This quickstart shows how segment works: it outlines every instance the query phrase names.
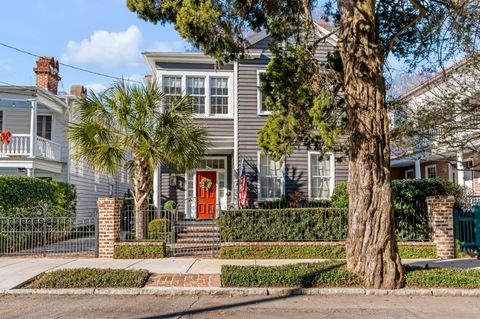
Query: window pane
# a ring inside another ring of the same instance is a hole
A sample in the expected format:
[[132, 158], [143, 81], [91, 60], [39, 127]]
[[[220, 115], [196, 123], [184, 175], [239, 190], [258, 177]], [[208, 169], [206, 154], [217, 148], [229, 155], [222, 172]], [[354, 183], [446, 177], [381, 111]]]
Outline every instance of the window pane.
[[181, 77], [179, 76], [164, 76], [163, 79], [163, 89], [165, 96], [165, 104], [167, 107], [171, 105], [175, 99], [178, 99], [181, 95], [182, 91], [181, 84]]
[[192, 98], [192, 102], [193, 112], [199, 114], [205, 114], [205, 78], [199, 77], [187, 77], [187, 91]]
[[330, 156], [326, 155], [319, 161], [319, 154], [310, 154], [310, 186], [311, 198], [328, 198], [330, 194], [330, 184], [332, 176], [331, 168], [330, 163]]
[[228, 114], [228, 78], [216, 78], [212, 77], [210, 80], [210, 94], [211, 114]]
[[264, 155], [260, 155], [259, 171], [260, 179], [260, 197], [265, 199], [272, 198], [277, 198], [281, 197], [282, 193], [283, 185], [283, 180], [282, 175], [283, 171], [281, 163], [275, 161]]

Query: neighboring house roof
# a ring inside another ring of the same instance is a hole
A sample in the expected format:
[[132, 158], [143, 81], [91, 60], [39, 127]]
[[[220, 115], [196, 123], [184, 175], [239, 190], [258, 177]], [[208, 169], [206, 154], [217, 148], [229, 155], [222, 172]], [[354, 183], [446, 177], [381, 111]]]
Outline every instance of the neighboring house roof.
[[[31, 96], [33, 100], [35, 97], [38, 101], [47, 106], [53, 110], [61, 113], [67, 110], [69, 107], [67, 103], [56, 95], [51, 93], [47, 90], [41, 87], [35, 86], [0, 86], [0, 93], [13, 94], [18, 95]], [[5, 100], [15, 100], [15, 98], [2, 98]], [[29, 100], [27, 97], [25, 100]]]
[[418, 85], [408, 90], [401, 95], [400, 99], [404, 100], [408, 99], [413, 96], [423, 93], [428, 90], [430, 86], [438, 82], [439, 81], [443, 80], [444, 76], [450, 74], [476, 60], [480, 57], [480, 52], [477, 52], [466, 57], [437, 73], [428, 78]]

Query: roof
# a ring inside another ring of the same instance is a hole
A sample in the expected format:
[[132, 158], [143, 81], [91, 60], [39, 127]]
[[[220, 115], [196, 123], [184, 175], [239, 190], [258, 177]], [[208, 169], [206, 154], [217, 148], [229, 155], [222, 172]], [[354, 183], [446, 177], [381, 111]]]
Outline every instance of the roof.
[[442, 79], [446, 75], [450, 74], [464, 66], [474, 61], [480, 57], [480, 52], [477, 52], [466, 57], [437, 73], [426, 79], [418, 85], [408, 90], [401, 95], [400, 99], [407, 99], [413, 95], [422, 93], [427, 90], [429, 85], [433, 84], [433, 83]]
[[0, 93], [7, 93], [14, 94], [23, 95], [27, 96], [26, 101], [31, 99], [28, 98], [30, 95], [32, 100], [36, 99], [42, 103], [48, 106], [54, 110], [58, 112], [62, 112], [68, 109], [68, 105], [60, 98], [56, 95], [41, 87], [35, 86], [0, 86]]

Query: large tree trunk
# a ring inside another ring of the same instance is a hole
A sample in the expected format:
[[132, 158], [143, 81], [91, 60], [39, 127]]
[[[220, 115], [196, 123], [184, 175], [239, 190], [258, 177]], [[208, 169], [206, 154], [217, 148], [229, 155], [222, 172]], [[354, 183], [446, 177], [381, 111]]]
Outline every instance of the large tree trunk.
[[152, 178], [152, 171], [150, 167], [149, 163], [134, 155], [134, 190], [135, 212], [135, 234], [137, 240], [142, 240], [146, 238], [146, 227], [147, 219], [146, 221], [147, 211], [149, 207], [149, 202], [151, 190]]
[[404, 284], [403, 271], [397, 247], [393, 212], [390, 170], [390, 155], [387, 111], [385, 104], [385, 80], [383, 76], [384, 51], [379, 35], [375, 12], [375, 0], [337, 0], [341, 16], [341, 30], [339, 48], [344, 66], [344, 85], [346, 97], [349, 135], [349, 172], [348, 181], [349, 203], [349, 228], [347, 242], [347, 268], [362, 277], [366, 286], [374, 288], [399, 288]]

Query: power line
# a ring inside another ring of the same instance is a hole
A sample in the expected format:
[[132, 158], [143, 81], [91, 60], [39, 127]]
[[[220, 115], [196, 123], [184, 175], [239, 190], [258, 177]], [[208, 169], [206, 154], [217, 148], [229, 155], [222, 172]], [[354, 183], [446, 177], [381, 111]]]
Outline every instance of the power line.
[[[58, 61], [59, 64], [66, 67], [74, 69], [80, 71], [100, 76], [117, 80], [121, 80], [126, 81], [142, 84], [142, 82], [134, 80], [122, 78], [90, 70], [75, 66]], [[38, 58], [42, 56], [13, 46], [0, 42], [0, 46], [1, 45], [7, 48]]]
[[0, 80], [0, 83], [3, 84], [10, 86], [14, 86], [16, 85], [3, 81]]

